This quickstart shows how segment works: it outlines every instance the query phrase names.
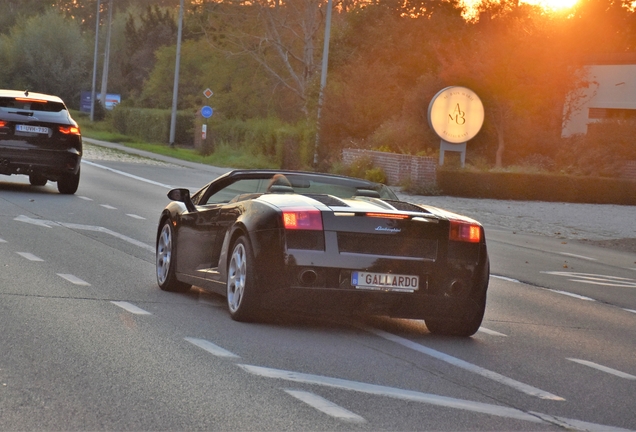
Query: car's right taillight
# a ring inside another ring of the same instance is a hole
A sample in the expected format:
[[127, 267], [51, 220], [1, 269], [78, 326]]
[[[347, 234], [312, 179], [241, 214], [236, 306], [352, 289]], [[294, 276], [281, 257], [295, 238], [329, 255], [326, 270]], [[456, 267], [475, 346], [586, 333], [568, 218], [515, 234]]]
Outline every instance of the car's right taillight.
[[287, 209], [283, 211], [283, 224], [286, 230], [323, 230], [322, 216], [320, 211], [316, 209]]
[[481, 238], [481, 226], [477, 224], [467, 222], [452, 220], [450, 222], [450, 229], [449, 240], [454, 241], [476, 243], [480, 242]]
[[80, 135], [80, 130], [78, 127], [72, 126], [59, 126], [59, 130], [62, 134], [69, 135]]

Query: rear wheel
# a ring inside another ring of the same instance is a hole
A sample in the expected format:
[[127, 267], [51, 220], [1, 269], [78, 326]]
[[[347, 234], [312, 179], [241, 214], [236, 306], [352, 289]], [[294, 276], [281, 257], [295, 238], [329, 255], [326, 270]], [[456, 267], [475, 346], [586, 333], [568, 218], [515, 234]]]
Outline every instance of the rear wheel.
[[41, 175], [36, 174], [32, 174], [30, 175], [29, 176], [29, 181], [32, 186], [42, 186], [46, 185], [47, 181], [48, 181], [47, 178]]
[[62, 194], [74, 194], [77, 190], [79, 185], [80, 177], [80, 172], [79, 168], [76, 174], [66, 174], [61, 177], [57, 182], [58, 191]]
[[156, 245], [156, 269], [157, 281], [160, 288], [165, 291], [178, 292], [184, 292], [190, 289], [191, 285], [181, 282], [176, 279], [175, 270], [176, 265], [174, 252], [175, 248], [174, 233], [171, 222], [167, 219], [163, 224]]
[[233, 247], [227, 274], [227, 301], [230, 314], [233, 320], [246, 322], [255, 320], [258, 306], [258, 300], [255, 288], [255, 281], [253, 265], [254, 261], [250, 245], [247, 237], [241, 236], [236, 241]]

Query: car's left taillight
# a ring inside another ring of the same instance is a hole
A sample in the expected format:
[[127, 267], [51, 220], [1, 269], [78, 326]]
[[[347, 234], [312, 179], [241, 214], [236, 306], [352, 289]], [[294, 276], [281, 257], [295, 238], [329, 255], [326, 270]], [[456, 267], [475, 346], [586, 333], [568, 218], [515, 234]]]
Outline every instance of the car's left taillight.
[[80, 130], [78, 127], [72, 126], [59, 126], [59, 132], [66, 135], [81, 135]]
[[455, 241], [475, 243], [479, 243], [481, 240], [481, 226], [477, 224], [462, 221], [450, 220], [450, 232], [449, 237], [451, 241]]
[[283, 211], [283, 226], [289, 230], [323, 230], [322, 216], [320, 211], [316, 209], [287, 209]]
[[8, 123], [5, 121], [0, 120], [0, 127], [6, 127]]

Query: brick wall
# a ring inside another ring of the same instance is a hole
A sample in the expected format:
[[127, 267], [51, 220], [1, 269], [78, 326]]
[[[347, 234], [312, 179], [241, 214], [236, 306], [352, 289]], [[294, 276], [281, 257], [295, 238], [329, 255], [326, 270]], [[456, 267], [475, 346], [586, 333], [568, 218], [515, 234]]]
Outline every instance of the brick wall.
[[351, 165], [355, 160], [364, 157], [371, 157], [374, 167], [381, 167], [387, 176], [388, 183], [392, 185], [396, 185], [406, 180], [421, 186], [436, 186], [436, 177], [437, 161], [435, 158], [400, 154], [358, 149], [343, 149], [342, 158], [344, 165]]
[[636, 161], [627, 161], [624, 169], [623, 176], [626, 178], [630, 180], [635, 180], [636, 182]]

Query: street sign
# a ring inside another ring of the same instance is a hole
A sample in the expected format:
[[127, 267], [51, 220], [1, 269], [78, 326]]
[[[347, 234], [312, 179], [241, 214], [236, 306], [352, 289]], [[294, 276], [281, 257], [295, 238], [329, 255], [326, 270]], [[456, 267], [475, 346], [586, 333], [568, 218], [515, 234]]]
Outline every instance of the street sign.
[[207, 88], [203, 93], [205, 97], [209, 99], [213, 94], [212, 90], [209, 88]]
[[209, 106], [205, 106], [201, 108], [201, 115], [205, 118], [210, 118], [213, 114], [213, 109]]

